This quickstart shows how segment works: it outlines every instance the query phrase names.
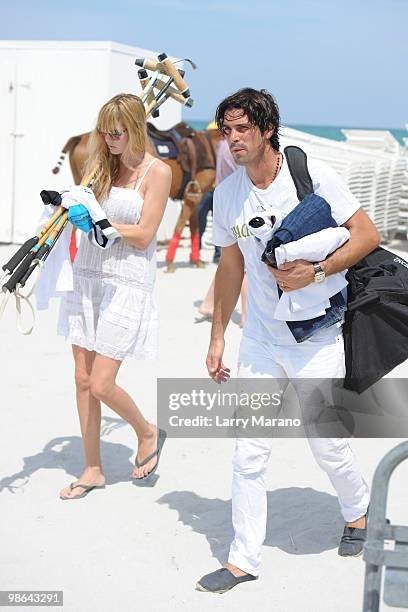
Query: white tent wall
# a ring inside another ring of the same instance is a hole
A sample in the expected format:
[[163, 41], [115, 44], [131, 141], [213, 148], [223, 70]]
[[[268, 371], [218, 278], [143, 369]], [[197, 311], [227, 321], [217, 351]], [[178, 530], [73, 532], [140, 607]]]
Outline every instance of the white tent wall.
[[[72, 183], [72, 177], [67, 159], [58, 175], [53, 175], [51, 171], [58, 159], [62, 148], [70, 136], [89, 131], [94, 126], [98, 111], [102, 104], [115, 94], [123, 92], [139, 93], [140, 87], [134, 62], [137, 57], [156, 57], [156, 52], [109, 42], [0, 41], [0, 88], [2, 103], [2, 112], [0, 116], [0, 178], [2, 186], [0, 241], [21, 243], [35, 232], [37, 221], [43, 207], [39, 194], [43, 188], [60, 188]], [[168, 127], [181, 120], [181, 106], [176, 103], [166, 103], [161, 110], [161, 116], [156, 123], [159, 127]]]
[[13, 206], [12, 208], [14, 182], [13, 178], [14, 166], [14, 137], [10, 135], [10, 131], [14, 133], [16, 129], [15, 122], [15, 103], [14, 96], [10, 95], [16, 76], [16, 64], [9, 62], [0, 63], [0, 96], [1, 102], [0, 125], [0, 173], [1, 189], [0, 212], [1, 217], [0, 226], [0, 242], [8, 242], [11, 240], [13, 223]]

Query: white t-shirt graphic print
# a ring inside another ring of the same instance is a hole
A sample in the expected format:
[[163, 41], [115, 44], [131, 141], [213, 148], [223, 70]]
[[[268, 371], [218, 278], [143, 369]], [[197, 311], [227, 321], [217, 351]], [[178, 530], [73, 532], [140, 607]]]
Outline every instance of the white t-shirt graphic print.
[[[260, 259], [264, 248], [254, 237], [245, 221], [258, 212], [271, 207], [281, 210], [285, 216], [298, 205], [296, 190], [285, 159], [277, 177], [267, 189], [258, 189], [250, 180], [244, 167], [241, 167], [218, 186], [214, 191], [213, 228], [213, 241], [216, 246], [226, 247], [237, 243], [243, 255], [248, 279], [247, 314], [243, 334], [262, 344], [293, 345], [297, 343], [285, 322], [273, 318], [272, 314], [279, 299], [276, 282], [272, 274]], [[308, 169], [313, 182], [314, 192], [325, 199], [330, 204], [333, 217], [338, 225], [342, 225], [360, 208], [360, 204], [333, 169], [323, 162], [308, 159]]]

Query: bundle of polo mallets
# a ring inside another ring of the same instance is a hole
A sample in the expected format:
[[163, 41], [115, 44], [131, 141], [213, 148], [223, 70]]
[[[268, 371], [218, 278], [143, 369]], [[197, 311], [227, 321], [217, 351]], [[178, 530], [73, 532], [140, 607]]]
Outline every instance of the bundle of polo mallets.
[[[68, 211], [61, 203], [61, 194], [55, 191], [42, 190], [40, 195], [45, 205], [51, 204], [57, 208], [54, 213], [36, 235], [26, 241], [2, 268], [3, 274], [0, 279], [2, 286], [2, 295], [0, 295], [0, 318], [11, 295], [15, 295], [19, 330], [25, 334], [31, 333], [33, 326], [27, 331], [23, 331], [20, 324], [21, 308], [21, 300], [26, 301], [34, 316], [34, 310], [29, 300], [39, 279], [44, 264], [62, 233], [68, 222]], [[167, 99], [171, 98], [188, 107], [192, 107], [193, 103], [188, 86], [184, 79], [184, 71], [176, 68], [170, 59], [164, 52], [157, 56], [157, 60], [146, 58], [138, 58], [134, 63], [142, 69], [137, 72], [142, 90], [139, 96], [145, 105], [146, 117], [158, 117], [160, 108]], [[23, 294], [21, 290], [36, 269], [37, 277], [29, 293]], [[90, 174], [81, 181], [81, 185], [90, 187], [98, 172], [98, 167]], [[188, 61], [195, 70], [195, 64], [189, 59], [179, 61]], [[150, 76], [147, 71], [153, 72]]]

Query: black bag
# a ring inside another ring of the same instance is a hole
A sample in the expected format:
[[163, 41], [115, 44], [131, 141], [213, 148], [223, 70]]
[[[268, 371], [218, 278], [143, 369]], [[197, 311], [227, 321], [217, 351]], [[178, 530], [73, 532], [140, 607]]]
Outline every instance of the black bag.
[[[408, 358], [408, 262], [395, 254], [381, 247], [377, 247], [348, 270], [346, 277], [349, 283], [347, 289], [348, 303], [343, 330], [345, 350], [346, 373], [343, 386], [347, 389], [361, 393], [380, 379], [398, 365]], [[308, 170], [306, 154], [299, 147], [289, 146], [284, 151], [292, 178], [295, 184], [299, 200], [314, 189]]]
[[348, 270], [346, 277], [348, 281], [348, 304], [343, 331], [345, 345], [346, 371], [344, 388], [361, 393], [398, 365], [408, 358], [408, 262], [382, 247], [378, 247]]

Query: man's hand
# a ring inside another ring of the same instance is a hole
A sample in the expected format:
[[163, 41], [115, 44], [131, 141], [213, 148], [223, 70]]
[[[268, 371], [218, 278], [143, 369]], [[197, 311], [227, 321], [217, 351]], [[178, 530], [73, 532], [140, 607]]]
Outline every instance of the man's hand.
[[225, 382], [230, 376], [230, 369], [223, 364], [222, 360], [225, 344], [224, 339], [215, 340], [211, 339], [206, 361], [208, 372], [211, 378], [218, 383]]
[[314, 271], [313, 264], [307, 261], [299, 259], [292, 262], [287, 262], [283, 264], [277, 269], [269, 265], [268, 268], [271, 272], [280, 288], [285, 292], [303, 288], [313, 282], [315, 273]]

